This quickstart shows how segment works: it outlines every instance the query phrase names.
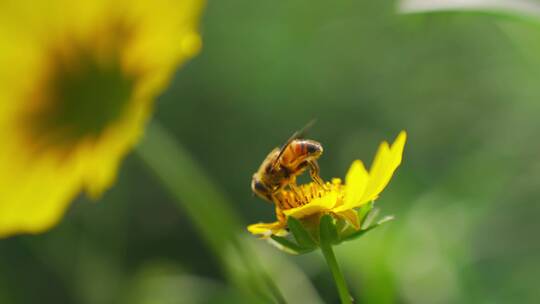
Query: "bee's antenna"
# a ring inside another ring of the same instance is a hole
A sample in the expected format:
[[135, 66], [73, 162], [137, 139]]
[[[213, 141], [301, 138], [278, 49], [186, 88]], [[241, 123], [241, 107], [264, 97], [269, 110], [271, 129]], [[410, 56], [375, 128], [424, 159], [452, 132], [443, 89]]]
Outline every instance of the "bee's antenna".
[[296, 132], [294, 133], [298, 135], [297, 136], [296, 138], [303, 137], [307, 131], [313, 127], [313, 126], [317, 121], [317, 119], [315, 118], [313, 118], [302, 128]]

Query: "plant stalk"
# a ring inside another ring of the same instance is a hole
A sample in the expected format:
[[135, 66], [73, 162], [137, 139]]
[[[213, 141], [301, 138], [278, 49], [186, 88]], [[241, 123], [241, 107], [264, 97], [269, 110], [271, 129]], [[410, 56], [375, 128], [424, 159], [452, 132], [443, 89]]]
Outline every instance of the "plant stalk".
[[337, 287], [340, 299], [342, 304], [352, 304], [352, 298], [348, 290], [345, 279], [341, 270], [338, 264], [331, 244], [327, 242], [321, 241], [320, 247], [333, 276], [335, 283]]

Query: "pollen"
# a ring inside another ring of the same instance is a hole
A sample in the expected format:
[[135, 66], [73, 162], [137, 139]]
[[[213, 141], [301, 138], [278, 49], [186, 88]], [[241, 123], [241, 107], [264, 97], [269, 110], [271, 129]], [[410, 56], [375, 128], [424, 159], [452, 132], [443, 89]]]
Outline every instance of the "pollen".
[[298, 186], [291, 185], [287, 188], [281, 191], [276, 195], [278, 206], [281, 210], [287, 210], [305, 205], [318, 198], [322, 198], [326, 194], [333, 191], [340, 190], [343, 186], [340, 179], [334, 178], [331, 182], [327, 182], [323, 185], [313, 182]]

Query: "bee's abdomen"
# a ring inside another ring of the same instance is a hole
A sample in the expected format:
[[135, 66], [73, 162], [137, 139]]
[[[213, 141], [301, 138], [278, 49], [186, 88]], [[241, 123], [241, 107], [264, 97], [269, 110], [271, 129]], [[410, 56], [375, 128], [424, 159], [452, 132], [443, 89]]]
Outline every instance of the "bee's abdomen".
[[315, 141], [311, 140], [304, 139], [302, 140], [298, 140], [293, 143], [293, 148], [295, 153], [297, 157], [318, 156], [322, 153], [323, 149], [321, 144]]

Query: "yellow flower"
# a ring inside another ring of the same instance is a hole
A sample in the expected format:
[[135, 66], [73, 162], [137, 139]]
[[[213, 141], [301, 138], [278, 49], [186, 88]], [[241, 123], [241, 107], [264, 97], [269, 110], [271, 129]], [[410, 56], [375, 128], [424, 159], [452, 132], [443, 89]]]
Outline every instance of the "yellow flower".
[[120, 161], [138, 140], [151, 113], [154, 99], [166, 86], [179, 65], [197, 53], [200, 47], [200, 38], [197, 31], [198, 18], [203, 5], [202, 0], [71, 1], [65, 0], [23, 1], [3, 1], [0, 5], [0, 134], [0, 236], [23, 232], [42, 232], [59, 221], [70, 201], [83, 189], [94, 199], [113, 183]]
[[272, 223], [259, 223], [248, 226], [248, 230], [252, 233], [266, 238], [273, 235], [282, 236], [287, 234], [287, 218], [291, 217], [303, 221], [318, 221], [323, 214], [330, 214], [348, 223], [356, 230], [360, 230], [360, 224], [357, 209], [376, 199], [389, 182], [394, 172], [401, 163], [403, 151], [406, 140], [406, 133], [402, 131], [391, 146], [386, 141], [380, 145], [371, 168], [369, 174], [361, 161], [357, 160], [353, 162], [345, 178], [345, 183], [336, 178], [322, 186], [314, 182], [300, 186], [295, 190], [282, 190], [277, 196], [279, 200], [276, 209], [277, 221]]

